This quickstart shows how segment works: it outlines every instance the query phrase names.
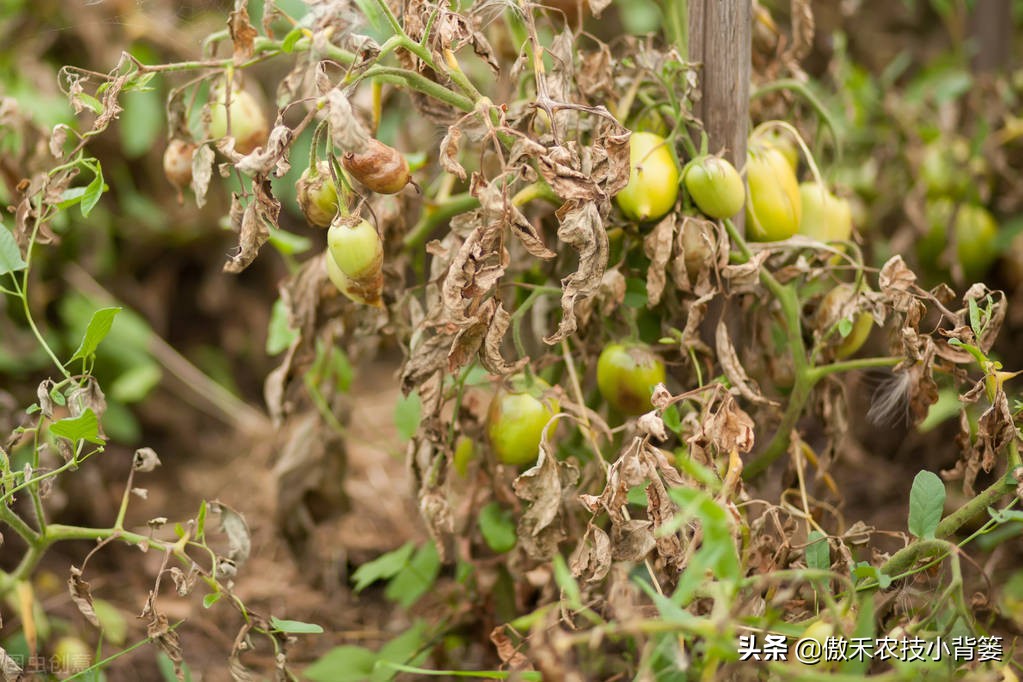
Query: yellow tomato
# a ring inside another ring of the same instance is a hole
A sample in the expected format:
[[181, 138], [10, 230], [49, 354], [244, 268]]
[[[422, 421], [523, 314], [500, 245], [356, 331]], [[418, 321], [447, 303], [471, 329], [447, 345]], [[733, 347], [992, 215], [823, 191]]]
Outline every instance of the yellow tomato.
[[663, 216], [671, 210], [675, 203], [678, 195], [679, 169], [674, 157], [665, 139], [655, 133], [637, 132], [630, 137], [630, 161], [631, 169], [629, 182], [616, 196], [616, 200], [624, 215], [630, 219], [642, 222], [655, 220]]
[[749, 197], [746, 203], [746, 229], [748, 237], [755, 241], [776, 241], [789, 238], [797, 232], [800, 224], [802, 208], [798, 182], [792, 168], [782, 153], [777, 148], [753, 142], [748, 152], [746, 169]]

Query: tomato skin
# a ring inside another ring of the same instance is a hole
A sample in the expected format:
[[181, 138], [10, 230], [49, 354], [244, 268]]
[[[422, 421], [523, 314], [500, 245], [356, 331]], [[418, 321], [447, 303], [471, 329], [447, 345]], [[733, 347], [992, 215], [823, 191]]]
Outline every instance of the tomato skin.
[[597, 365], [597, 381], [599, 390], [605, 401], [623, 414], [631, 416], [643, 414], [653, 409], [650, 398], [653, 389], [657, 384], [665, 382], [666, 372], [664, 364], [644, 343], [611, 343], [604, 348], [599, 357]]
[[366, 148], [359, 152], [346, 152], [341, 159], [342, 166], [357, 180], [373, 192], [384, 194], [395, 194], [402, 190], [411, 180], [410, 168], [407, 160], [398, 150], [372, 138], [368, 142]]
[[[826, 330], [842, 320], [843, 309], [855, 293], [853, 286], [847, 283], [840, 283], [830, 290], [823, 298], [817, 312], [819, 329]], [[836, 334], [835, 338], [839, 338], [834, 347], [834, 357], [839, 360], [847, 358], [856, 353], [865, 343], [872, 329], [874, 322], [873, 318], [869, 313], [861, 312], [854, 317], [852, 330], [846, 337], [841, 338]]]
[[746, 205], [746, 233], [752, 241], [775, 241], [787, 239], [796, 233], [800, 224], [802, 209], [798, 182], [794, 172], [782, 153], [775, 148], [754, 142], [748, 151], [746, 169], [749, 196]]
[[349, 278], [360, 278], [381, 268], [383, 256], [382, 242], [374, 227], [367, 220], [362, 220], [352, 226], [351, 221], [338, 219], [333, 222], [328, 230], [327, 240], [329, 252], [341, 271]]
[[955, 225], [956, 256], [966, 279], [977, 280], [983, 276], [998, 256], [995, 245], [999, 227], [993, 216], [984, 207], [974, 204], [959, 204], [958, 209], [950, 199], [942, 198], [928, 203], [926, 209], [930, 230], [918, 247], [920, 256], [923, 261], [936, 264], [948, 242], [947, 233], [950, 220], [955, 211]]
[[[252, 94], [236, 86], [231, 92], [230, 109], [231, 134], [235, 139], [235, 150], [241, 154], [248, 154], [266, 142], [269, 132], [269, 125], [260, 105]], [[226, 104], [225, 89], [222, 84], [213, 88], [210, 109], [209, 136], [219, 140], [228, 134], [228, 108]]]
[[53, 662], [54, 672], [67, 673], [79, 673], [90, 667], [93, 657], [93, 651], [87, 644], [77, 637], [67, 636], [61, 638], [54, 644], [53, 655]]
[[381, 296], [383, 285], [382, 270], [378, 270], [360, 278], [352, 278], [346, 275], [339, 267], [328, 248], [323, 253], [325, 269], [329, 279], [340, 292], [354, 302], [381, 308], [383, 307]]
[[801, 218], [799, 228], [799, 233], [816, 240], [825, 242], [834, 241], [845, 241], [851, 238], [853, 227], [851, 206], [848, 201], [833, 194], [823, 185], [812, 182], [806, 182], [799, 185], [801, 204]]
[[661, 136], [646, 132], [634, 132], [630, 139], [630, 178], [628, 183], [615, 197], [619, 207], [627, 218], [641, 223], [659, 219], [672, 209], [678, 197], [679, 169], [668, 143]]
[[758, 140], [765, 145], [775, 148], [786, 158], [794, 173], [798, 172], [799, 162], [799, 150], [796, 145], [788, 134], [776, 128], [771, 128], [758, 137]]
[[337, 190], [331, 177], [328, 164], [323, 161], [319, 161], [315, 168], [310, 167], [305, 169], [296, 184], [296, 191], [299, 203], [303, 213], [309, 223], [314, 226], [324, 228], [329, 227], [338, 213], [339, 207], [339, 202]]
[[543, 394], [549, 385], [535, 378], [532, 385], [527, 385], [525, 377], [520, 376], [512, 379], [510, 389], [499, 389], [492, 400], [488, 412], [487, 434], [494, 453], [502, 463], [515, 466], [530, 464], [536, 461], [543, 430], [552, 417], [560, 411], [560, 405], [554, 400], [542, 400]]
[[163, 157], [163, 166], [165, 175], [171, 184], [180, 191], [191, 183], [193, 175], [192, 170], [192, 164], [196, 145], [178, 138], [172, 138], [168, 144]]
[[693, 200], [702, 212], [709, 217], [719, 219], [731, 218], [741, 210], [745, 201], [745, 189], [741, 176], [732, 164], [718, 156], [705, 156], [695, 159], [687, 168], [684, 179], [686, 188]]

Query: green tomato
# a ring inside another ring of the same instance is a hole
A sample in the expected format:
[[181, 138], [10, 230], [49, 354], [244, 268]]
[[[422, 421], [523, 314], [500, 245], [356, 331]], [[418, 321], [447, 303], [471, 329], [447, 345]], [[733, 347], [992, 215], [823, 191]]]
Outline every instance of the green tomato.
[[679, 170], [672, 151], [664, 138], [656, 134], [644, 132], [635, 132], [630, 139], [630, 161], [631, 169], [629, 182], [615, 197], [618, 204], [624, 215], [629, 219], [641, 222], [656, 220], [668, 213], [675, 204], [678, 194]]
[[606, 402], [625, 415], [639, 415], [653, 409], [650, 400], [651, 394], [656, 384], [665, 382], [666, 372], [664, 364], [644, 343], [613, 343], [606, 346], [600, 354], [597, 365], [597, 381], [599, 390]]
[[799, 186], [801, 201], [801, 219], [799, 227], [799, 233], [816, 240], [825, 242], [834, 241], [845, 241], [851, 238], [853, 228], [851, 207], [848, 201], [833, 194], [823, 185], [807, 181]]
[[[824, 330], [829, 329], [842, 320], [844, 309], [856, 292], [851, 284], [841, 283], [832, 288], [822, 299], [817, 315], [819, 329]], [[873, 318], [869, 313], [861, 312], [856, 315], [852, 322], [852, 330], [834, 346], [834, 356], [838, 359], [844, 359], [853, 355], [861, 348], [868, 338], [873, 325]]]
[[350, 220], [337, 219], [331, 224], [327, 236], [329, 252], [341, 272], [351, 279], [361, 278], [380, 269], [383, 257], [383, 249], [382, 242], [375, 228], [366, 219], [352, 225]]
[[956, 138], [950, 142], [940, 140], [933, 142], [925, 148], [920, 167], [920, 174], [924, 181], [929, 197], [940, 197], [963, 198], [968, 194], [972, 180], [970, 172], [963, 172], [970, 164], [970, 148], [963, 138]]
[[242, 154], [247, 154], [266, 142], [269, 132], [268, 122], [261, 107], [254, 96], [247, 91], [236, 87], [231, 93], [229, 114], [223, 83], [213, 88], [212, 93], [213, 97], [210, 103], [210, 113], [209, 134], [211, 138], [218, 139], [228, 135], [228, 116], [230, 120], [231, 134], [235, 139], [235, 150]]
[[92, 663], [93, 652], [89, 646], [80, 639], [70, 636], [66, 636], [59, 639], [56, 643], [53, 650], [53, 668], [61, 673], [79, 673], [90, 667]]
[[758, 134], [758, 140], [762, 143], [778, 150], [786, 159], [794, 172], [798, 172], [799, 160], [799, 150], [787, 131], [772, 127], [761, 135]]
[[758, 143], [752, 143], [748, 152], [746, 169], [749, 195], [746, 205], [746, 229], [748, 237], [755, 241], [775, 241], [787, 239], [796, 233], [800, 224], [802, 208], [798, 181], [789, 163], [781, 152], [773, 147]]
[[532, 385], [528, 385], [524, 376], [512, 378], [510, 390], [500, 389], [494, 397], [489, 407], [487, 432], [491, 446], [495, 454], [502, 463], [518, 466], [536, 462], [543, 430], [552, 417], [560, 411], [560, 405], [554, 400], [543, 400], [543, 392], [550, 387], [540, 379], [534, 379]]
[[745, 189], [741, 176], [731, 163], [719, 156], [704, 156], [693, 160], [687, 167], [684, 179], [685, 186], [693, 200], [702, 212], [712, 218], [721, 219], [730, 218], [735, 215], [742, 209], [745, 199]]
[[998, 255], [995, 244], [999, 227], [993, 217], [984, 207], [973, 204], [960, 204], [957, 209], [951, 200], [943, 198], [928, 203], [926, 210], [930, 230], [918, 246], [920, 258], [927, 263], [935, 266], [948, 244], [948, 228], [955, 212], [954, 232], [956, 244], [956, 256], [966, 278], [971, 281], [982, 278]]
[[315, 167], [306, 168], [296, 183], [296, 194], [303, 213], [309, 223], [317, 227], [325, 228], [329, 227], [338, 213], [339, 207], [339, 200], [337, 190], [331, 177], [328, 164], [321, 160]]

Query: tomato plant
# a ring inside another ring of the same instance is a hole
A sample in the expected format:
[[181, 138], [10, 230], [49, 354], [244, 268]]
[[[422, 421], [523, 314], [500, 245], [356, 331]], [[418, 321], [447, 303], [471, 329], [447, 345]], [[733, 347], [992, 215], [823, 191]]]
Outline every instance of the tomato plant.
[[648, 345], [637, 343], [610, 343], [602, 350], [597, 363], [597, 382], [601, 395], [609, 404], [622, 413], [628, 415], [638, 415], [653, 409], [649, 399], [656, 384], [665, 382], [666, 370], [663, 361], [652, 352]]
[[941, 259], [949, 244], [949, 236], [953, 235], [955, 242], [954, 256], [965, 277], [972, 281], [982, 277], [997, 257], [996, 242], [999, 227], [992, 215], [984, 207], [974, 204], [956, 204], [950, 199], [942, 198], [928, 202], [926, 213], [929, 230], [918, 246], [921, 259], [933, 267], [939, 264], [946, 265]]
[[709, 217], [722, 219], [733, 217], [741, 210], [745, 201], [745, 188], [741, 177], [732, 164], [725, 159], [715, 156], [704, 156], [693, 160], [686, 166], [684, 177], [685, 187], [700, 210]]
[[383, 194], [394, 194], [402, 190], [411, 180], [408, 161], [398, 150], [370, 137], [361, 151], [346, 151], [341, 160], [343, 166], [358, 181], [372, 191]]
[[329, 165], [322, 161], [315, 165], [305, 169], [296, 184], [296, 193], [301, 210], [309, 223], [317, 227], [326, 228], [330, 227], [339, 210], [339, 201], [338, 192], [330, 173]]
[[811, 182], [805, 182], [799, 185], [799, 191], [801, 202], [801, 217], [799, 225], [799, 233], [820, 241], [845, 241], [851, 238], [853, 227], [851, 207], [848, 200], [835, 196], [826, 186]]
[[[501, 462], [514, 466], [529, 464], [536, 461], [543, 431], [554, 415], [561, 411], [558, 402], [544, 396], [550, 385], [538, 379], [528, 380], [522, 376], [512, 377], [508, 389], [499, 389], [492, 399], [487, 415], [487, 433], [493, 452]], [[548, 433], [554, 431], [552, 425]]]
[[667, 140], [656, 134], [647, 132], [634, 132], [630, 139], [630, 174], [628, 184], [614, 197], [626, 218], [642, 222], [656, 220], [668, 212], [674, 205], [678, 195], [679, 172], [677, 163]]
[[753, 241], [776, 241], [789, 238], [797, 232], [801, 221], [802, 207], [798, 182], [790, 164], [781, 151], [774, 147], [753, 141], [748, 151], [746, 170], [749, 197], [746, 202], [746, 229]]
[[[255, 96], [248, 91], [236, 85], [229, 92], [223, 83], [218, 83], [212, 90], [212, 98], [209, 104], [210, 115], [208, 132], [211, 138], [218, 139], [225, 137], [229, 133], [235, 139], [234, 149], [241, 154], [248, 154], [266, 142], [269, 131], [269, 124], [261, 106]], [[228, 106], [228, 94], [230, 97]]]

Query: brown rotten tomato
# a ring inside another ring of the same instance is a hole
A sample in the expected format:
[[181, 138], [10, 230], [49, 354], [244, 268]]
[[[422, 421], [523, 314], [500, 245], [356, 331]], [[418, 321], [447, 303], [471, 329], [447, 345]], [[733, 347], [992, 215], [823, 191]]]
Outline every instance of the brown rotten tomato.
[[163, 156], [163, 166], [165, 175], [170, 183], [180, 192], [191, 183], [193, 175], [192, 170], [193, 157], [196, 149], [196, 144], [177, 138], [172, 138], [168, 144]]
[[522, 375], [513, 378], [508, 389], [501, 388], [495, 395], [488, 410], [487, 435], [494, 453], [502, 463], [517, 466], [534, 463], [537, 459], [543, 430], [554, 415], [560, 412], [560, 407], [556, 400], [544, 399], [544, 392], [551, 387], [540, 379], [533, 379], [532, 384]]
[[398, 150], [372, 138], [361, 152], [345, 152], [341, 160], [342, 165], [353, 177], [370, 190], [382, 194], [395, 194], [402, 190], [411, 180], [411, 176], [408, 162]]
[[626, 415], [638, 415], [653, 409], [650, 400], [653, 389], [657, 384], [665, 381], [666, 373], [664, 363], [643, 343], [611, 343], [604, 348], [599, 357], [597, 365], [597, 380], [600, 393], [609, 404]]

